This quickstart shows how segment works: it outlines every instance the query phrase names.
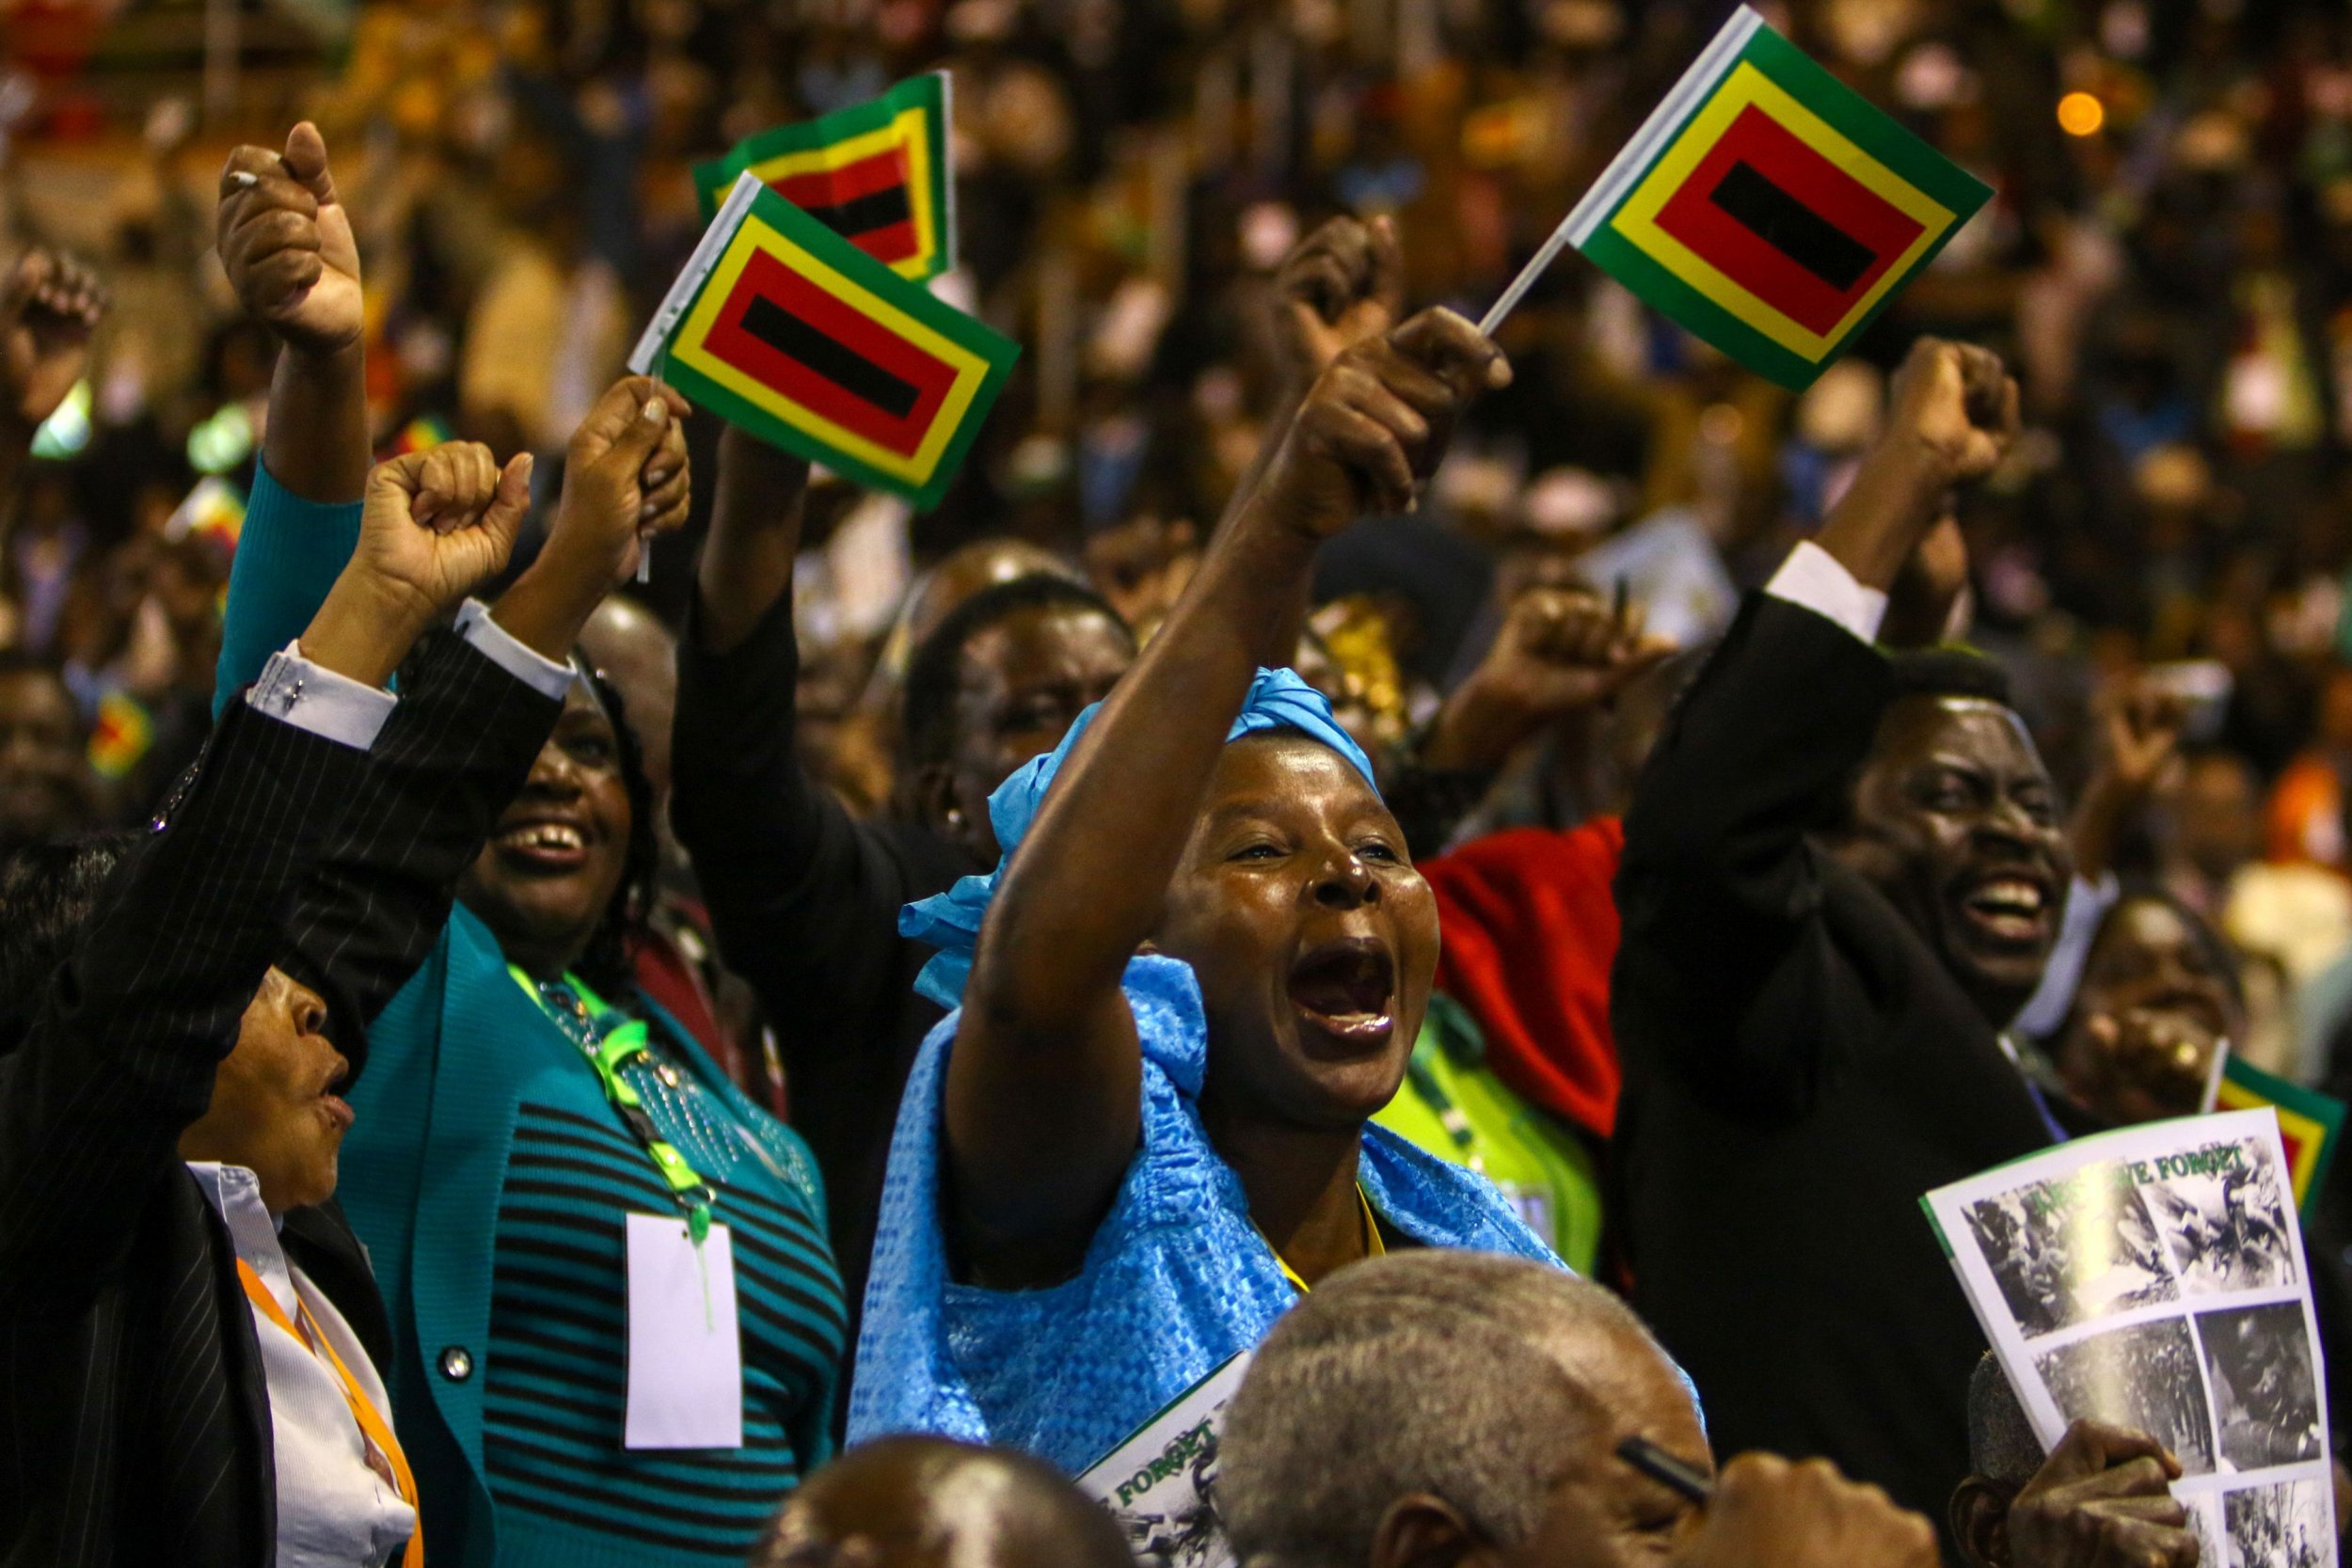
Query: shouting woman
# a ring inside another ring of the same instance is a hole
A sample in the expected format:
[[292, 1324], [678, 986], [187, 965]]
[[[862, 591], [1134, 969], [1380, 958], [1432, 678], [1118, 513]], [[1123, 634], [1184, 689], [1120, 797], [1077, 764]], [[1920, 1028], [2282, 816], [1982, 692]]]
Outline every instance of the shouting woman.
[[1550, 1258], [1484, 1180], [1422, 1154], [1367, 1120], [1398, 1090], [1438, 956], [1436, 907], [1360, 752], [1293, 673], [1257, 668], [1269, 650], [1290, 648], [1316, 545], [1366, 513], [1406, 509], [1469, 397], [1509, 377], [1496, 349], [1458, 317], [1434, 310], [1349, 349], [1317, 382], [1252, 496], [1230, 517], [1162, 631], [1119, 687], [1055, 752], [1015, 773], [990, 801], [1004, 864], [909, 910], [904, 928], [944, 947], [922, 984], [960, 1006], [925, 1041], [897, 1130], [851, 1400], [850, 1438], [920, 1429], [1022, 1447], [1073, 1470], [1089, 1465], [1232, 1355], [1251, 1348], [1290, 1303], [1334, 1269], [1393, 1247], [1443, 1244]]

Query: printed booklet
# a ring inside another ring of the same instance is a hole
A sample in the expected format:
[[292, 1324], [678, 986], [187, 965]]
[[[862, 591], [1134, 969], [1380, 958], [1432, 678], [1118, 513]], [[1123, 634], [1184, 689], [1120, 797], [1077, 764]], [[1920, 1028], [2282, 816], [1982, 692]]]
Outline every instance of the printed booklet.
[[1245, 1352], [1228, 1360], [1181, 1395], [1077, 1479], [1080, 1488], [1109, 1511], [1126, 1532], [1138, 1568], [1232, 1568], [1233, 1561], [1216, 1509], [1216, 1489], [1219, 1439], [1226, 1409], [1240, 1386], [1251, 1356]]
[[2178, 1118], [2079, 1139], [1927, 1194], [1921, 1202], [2045, 1450], [2078, 1418], [2095, 1418], [2152, 1433], [2178, 1457], [2185, 1474], [2173, 1488], [2201, 1537], [2201, 1561], [2216, 1568], [2333, 1568], [2338, 1560], [2321, 1351], [2278, 1120], [2269, 1109]]

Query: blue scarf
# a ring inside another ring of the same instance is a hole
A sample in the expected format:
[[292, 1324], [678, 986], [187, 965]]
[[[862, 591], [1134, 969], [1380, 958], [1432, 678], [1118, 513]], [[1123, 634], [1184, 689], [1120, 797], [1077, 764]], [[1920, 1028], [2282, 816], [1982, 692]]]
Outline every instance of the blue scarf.
[[[997, 867], [987, 874], [963, 877], [948, 892], [904, 906], [899, 917], [898, 933], [940, 949], [916, 977], [917, 992], [947, 1008], [960, 1006], [982, 925], [1007, 864], [1029, 829], [1057, 774], [1102, 707], [1098, 702], [1081, 714], [1058, 747], [1016, 769], [989, 797], [990, 817], [1002, 853]], [[1292, 670], [1259, 669], [1226, 738], [1229, 743], [1253, 734], [1280, 730], [1295, 731], [1339, 752], [1377, 790], [1371, 760], [1337, 722], [1327, 700]]]

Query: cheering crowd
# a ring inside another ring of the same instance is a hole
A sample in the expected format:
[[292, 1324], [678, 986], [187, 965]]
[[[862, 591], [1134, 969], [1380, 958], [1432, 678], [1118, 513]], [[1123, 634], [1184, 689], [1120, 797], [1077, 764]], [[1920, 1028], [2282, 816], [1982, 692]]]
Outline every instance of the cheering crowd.
[[[1210, 8], [959, 1], [762, 19], [688, 5], [596, 32], [584, 8], [365, 10], [336, 103], [215, 167], [210, 245], [166, 126], [148, 139], [158, 205], [101, 265], [25, 244], [0, 295], [0, 1563], [93, 1564], [1179, 1564], [1197, 1544], [1127, 1532], [1072, 1481], [1248, 1352], [1214, 1454], [1215, 1531], [1244, 1568], [1663, 1563], [1713, 1568], [2189, 1568], [2201, 1544], [2153, 1436], [2093, 1420], [2038, 1442], [1918, 1207], [1922, 1193], [2079, 1134], [2194, 1112], [2225, 1050], [2310, 1084], [2352, 1085], [2352, 701], [2337, 305], [2352, 177], [2352, 30], [2319, 9], [2114, 4], [2027, 45], [2008, 20], [1825, 4], [1779, 20], [2003, 192], [1850, 359], [1791, 399], [1564, 262], [1491, 340], [1469, 324], [1715, 20], [1591, 2], [1394, 10], [1377, 40], [1308, 5], [1274, 27]], [[619, 369], [621, 343], [694, 235], [660, 172], [678, 149], [850, 102], [944, 55], [957, 90], [962, 307], [1013, 329], [1030, 355], [945, 506], [914, 517]], [[2352, 1165], [2303, 1234], [2332, 1378], [2352, 1361]], [[2107, 139], [1999, 118], [2061, 74], [2116, 106]], [[178, 493], [201, 471], [233, 481], [242, 520], [215, 531]], [[1634, 1437], [1688, 1471], [1681, 1486], [1620, 1456]]]

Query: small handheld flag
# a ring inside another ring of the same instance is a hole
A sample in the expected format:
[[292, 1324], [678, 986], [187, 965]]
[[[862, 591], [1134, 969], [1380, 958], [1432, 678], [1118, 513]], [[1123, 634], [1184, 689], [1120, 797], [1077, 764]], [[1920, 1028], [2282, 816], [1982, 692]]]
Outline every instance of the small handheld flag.
[[2231, 1053], [2224, 1067], [2216, 1099], [2216, 1109], [2224, 1111], [2272, 1108], [2277, 1114], [2297, 1209], [2308, 1219], [2333, 1158], [2347, 1110], [2344, 1102], [2267, 1072]]
[[151, 717], [145, 705], [128, 694], [119, 690], [107, 692], [101, 698], [87, 744], [87, 755], [93, 770], [109, 781], [125, 778], [151, 748], [155, 736]]
[[205, 541], [221, 550], [225, 556], [233, 557], [240, 537], [246, 508], [245, 497], [232, 485], [215, 475], [201, 478], [164, 524], [164, 537], [174, 542], [192, 537]]
[[954, 266], [953, 183], [947, 134], [951, 103], [948, 74], [941, 71], [902, 82], [876, 99], [804, 122], [778, 127], [747, 138], [723, 158], [695, 166], [693, 176], [704, 216], [712, 217], [739, 175], [749, 172], [802, 210], [904, 277], [924, 281]]
[[926, 509], [941, 499], [1020, 350], [1011, 341], [944, 303], [847, 242], [747, 173], [740, 175], [628, 359], [633, 372], [659, 372], [685, 397], [771, 442], [867, 485], [898, 494]]
[[1992, 190], [1849, 88], [1742, 6], [1677, 84], [1480, 325], [1489, 335], [1560, 250], [1571, 244], [1645, 302], [1759, 374], [1793, 389], [1807, 387], [1989, 198]]

